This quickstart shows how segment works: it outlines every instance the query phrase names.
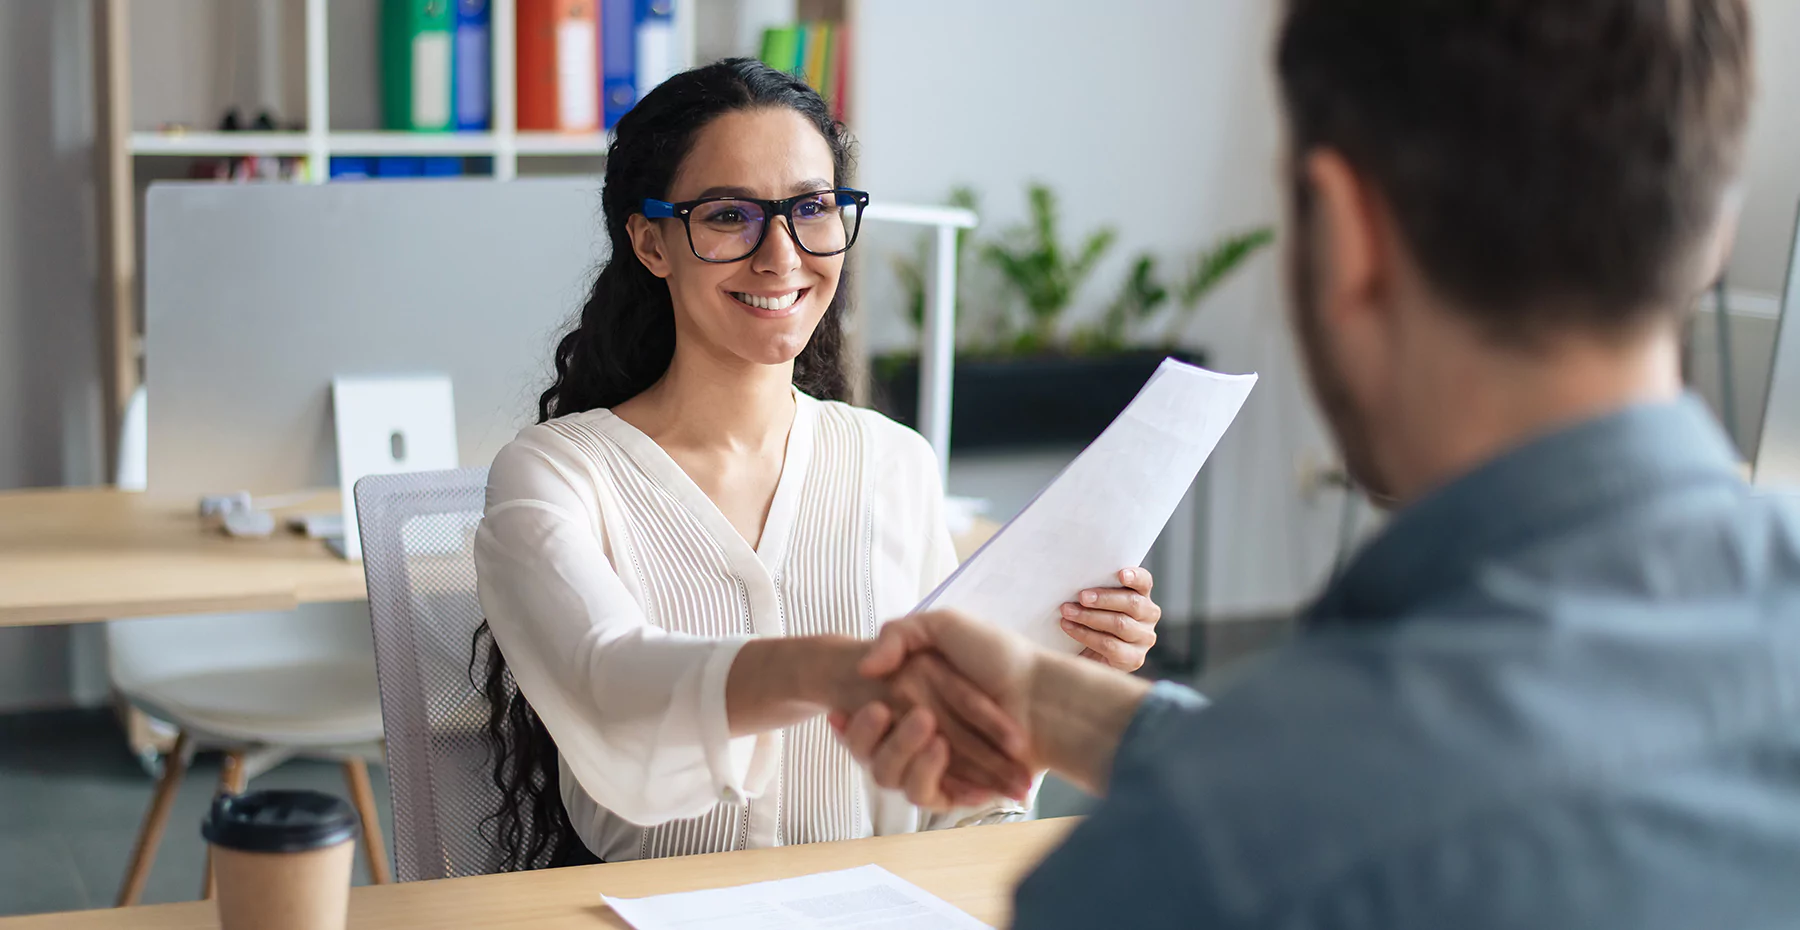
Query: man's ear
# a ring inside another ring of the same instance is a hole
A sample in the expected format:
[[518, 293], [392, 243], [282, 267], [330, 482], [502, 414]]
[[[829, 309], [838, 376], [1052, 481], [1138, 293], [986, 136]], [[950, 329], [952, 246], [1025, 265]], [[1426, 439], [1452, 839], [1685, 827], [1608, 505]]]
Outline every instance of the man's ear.
[[657, 277], [666, 279], [670, 276], [672, 264], [668, 255], [662, 227], [640, 214], [633, 214], [627, 218], [627, 231], [632, 243], [633, 251], [641, 263]]
[[1317, 298], [1321, 312], [1332, 315], [1380, 305], [1379, 295], [1393, 282], [1385, 280], [1391, 244], [1385, 240], [1392, 227], [1384, 222], [1385, 214], [1372, 190], [1339, 153], [1325, 148], [1306, 154], [1303, 167], [1312, 195], [1313, 254], [1318, 258]]

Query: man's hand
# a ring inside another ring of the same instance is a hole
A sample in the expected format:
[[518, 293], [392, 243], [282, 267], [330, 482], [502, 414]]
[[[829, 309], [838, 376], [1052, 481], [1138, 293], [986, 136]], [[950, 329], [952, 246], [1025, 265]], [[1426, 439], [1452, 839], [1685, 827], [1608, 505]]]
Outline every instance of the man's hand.
[[[830, 720], [853, 755], [869, 769], [878, 785], [904, 791], [916, 805], [935, 810], [985, 803], [998, 794], [1021, 800], [1029, 789], [1031, 774], [1041, 768], [1034, 760], [1029, 733], [1023, 728], [1038, 651], [1022, 639], [951, 612], [932, 612], [897, 620], [885, 625], [858, 668], [866, 676], [896, 681], [919, 676], [949, 674], [960, 685], [977, 689], [984, 700], [965, 702], [966, 694], [941, 706], [918, 707], [899, 713], [884, 703], [871, 703], [852, 714], [834, 713]], [[966, 767], [958, 766], [958, 742], [946, 738], [948, 733], [973, 729], [996, 736], [992, 744], [1009, 756], [1014, 790], [994, 790], [987, 781], [971, 778]], [[991, 719], [996, 713], [1007, 723], [1004, 728]]]
[[[955, 611], [935, 611], [910, 616], [886, 624], [858, 666], [859, 673], [871, 678], [882, 678], [899, 672], [909, 657], [922, 653], [935, 653], [979, 691], [993, 699], [1012, 719], [1023, 724], [1040, 652], [1020, 637], [984, 624]], [[1021, 731], [1017, 743], [1001, 747], [1017, 755], [1028, 751], [1029, 733]]]
[[[1022, 800], [1030, 791], [1033, 772], [1020, 758], [1026, 752], [1027, 738], [1021, 726], [980, 687], [933, 654], [915, 655], [896, 672], [884, 676], [890, 693], [877, 706], [912, 730], [930, 735], [933, 742], [918, 749], [930, 750], [941, 744], [948, 780], [961, 797], [997, 795]], [[885, 765], [892, 767], [907, 759], [893, 778], [904, 781], [903, 771], [916, 767], [909, 758], [916, 753], [889, 747]], [[913, 781], [924, 781], [926, 774], [914, 771]]]
[[[883, 755], [882, 777], [895, 783], [907, 780], [905, 771], [917, 770], [911, 781], [936, 785], [946, 779], [966, 796], [1024, 798], [1030, 790], [1033, 772], [1018, 760], [1027, 742], [1017, 722], [984, 691], [933, 654], [918, 655], [881, 674], [867, 674], [867, 658], [875, 653], [878, 644], [858, 643], [844, 672], [831, 676], [838, 679], [827, 702], [834, 725], [844, 722], [852, 712], [868, 711], [884, 735], [896, 719], [905, 723], [904, 741]], [[937, 753], [920, 761], [913, 759], [928, 749]]]

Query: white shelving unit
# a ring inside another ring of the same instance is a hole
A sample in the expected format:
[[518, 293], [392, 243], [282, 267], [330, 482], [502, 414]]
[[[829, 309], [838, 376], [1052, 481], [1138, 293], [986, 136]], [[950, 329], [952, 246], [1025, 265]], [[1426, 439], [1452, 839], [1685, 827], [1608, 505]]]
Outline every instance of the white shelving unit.
[[[491, 0], [491, 130], [486, 132], [341, 132], [330, 128], [328, 21], [328, 0], [305, 0], [306, 39], [305, 44], [306, 130], [291, 132], [131, 132], [125, 146], [129, 156], [203, 157], [262, 156], [304, 156], [309, 158], [307, 180], [318, 184], [328, 180], [331, 156], [481, 156], [493, 158], [493, 178], [508, 181], [518, 175], [518, 158], [538, 156], [602, 156], [608, 143], [605, 133], [571, 134], [517, 131], [515, 108], [516, 0]], [[685, 69], [694, 59], [692, 4], [676, 4], [676, 30], [686, 51], [676, 66]]]
[[138, 131], [131, 134], [128, 141], [128, 150], [131, 155], [215, 157], [246, 155], [271, 156], [302, 156], [309, 151], [305, 133], [224, 132], [164, 133]]
[[[192, 132], [170, 133], [140, 131], [130, 134], [128, 152], [137, 156], [222, 157], [251, 155], [268, 156], [306, 156], [314, 150], [307, 132]], [[327, 134], [323, 146], [330, 155], [416, 155], [493, 156], [502, 148], [499, 134], [485, 132], [473, 133], [336, 132]], [[538, 132], [523, 132], [514, 134], [512, 149], [518, 156], [604, 156], [608, 139], [602, 134], [572, 135]]]
[[[308, 160], [307, 182], [325, 182], [332, 156], [460, 156], [492, 158], [492, 177], [508, 181], [519, 175], [519, 159], [537, 157], [604, 157], [608, 140], [604, 133], [574, 134], [517, 131], [515, 108], [516, 0], [491, 0], [491, 131], [429, 133], [331, 130], [327, 0], [304, 0], [306, 130], [282, 132], [143, 131], [131, 129], [129, 0], [98, 0], [97, 13], [96, 93], [101, 127], [102, 220], [105, 228], [102, 293], [102, 354], [106, 373], [107, 433], [113, 435], [127, 399], [138, 383], [140, 338], [137, 331], [136, 159], [149, 158], [269, 156], [305, 156]], [[925, 226], [936, 229], [936, 261], [922, 349], [919, 426], [944, 463], [948, 461], [955, 319], [956, 231], [977, 225], [975, 213], [953, 208], [885, 203], [877, 198], [866, 215], [867, 220]], [[857, 0], [795, 0], [794, 14], [801, 19], [854, 20]], [[675, 5], [675, 30], [685, 52], [676, 67], [685, 68], [695, 61], [695, 1]]]

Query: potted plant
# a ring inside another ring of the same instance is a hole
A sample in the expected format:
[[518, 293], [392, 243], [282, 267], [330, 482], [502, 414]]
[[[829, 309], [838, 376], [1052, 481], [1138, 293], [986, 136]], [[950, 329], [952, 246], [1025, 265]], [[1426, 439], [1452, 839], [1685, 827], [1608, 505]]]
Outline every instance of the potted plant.
[[[930, 237], [921, 237], [916, 240], [914, 252], [911, 256], [894, 256], [891, 266], [907, 295], [905, 316], [916, 332], [923, 332], [926, 304], [926, 269], [930, 261]], [[979, 204], [976, 193], [966, 185], [952, 188], [947, 200], [949, 206], [977, 211]], [[959, 228], [955, 233], [958, 268], [966, 268], [966, 253], [972, 230]]]
[[[1035, 183], [1028, 188], [1029, 220], [996, 240], [977, 243], [981, 266], [1001, 285], [1001, 299], [978, 302], [961, 299], [963, 332], [973, 334], [959, 347], [953, 386], [952, 432], [959, 450], [1081, 446], [1092, 440], [1121, 411], [1165, 356], [1201, 363], [1202, 356], [1179, 349], [1175, 337], [1206, 296], [1249, 257], [1272, 240], [1271, 230], [1259, 229], [1228, 237], [1195, 258], [1185, 279], [1171, 285], [1160, 278], [1155, 255], [1138, 255], [1118, 292], [1094, 323], [1070, 328], [1064, 320], [1078, 293], [1117, 239], [1110, 227], [1091, 231], [1075, 246], [1064, 245], [1057, 199], [1048, 187]], [[913, 424], [917, 411], [918, 361], [915, 352], [876, 359], [876, 406], [903, 423]], [[925, 301], [925, 245], [894, 265], [907, 294], [909, 320], [922, 329]], [[962, 187], [952, 194], [955, 204], [974, 209], [974, 193]], [[959, 238], [959, 253], [969, 246]]]
[[986, 243], [979, 252], [984, 262], [996, 270], [1016, 293], [1026, 312], [1023, 324], [1015, 329], [1004, 353], [1013, 356], [1058, 355], [1059, 326], [1075, 295], [1116, 240], [1116, 230], [1104, 227], [1089, 234], [1076, 250], [1065, 249], [1060, 240], [1060, 211], [1056, 195], [1044, 184], [1033, 184], [1028, 188], [1029, 224], [1010, 231], [1002, 241]]

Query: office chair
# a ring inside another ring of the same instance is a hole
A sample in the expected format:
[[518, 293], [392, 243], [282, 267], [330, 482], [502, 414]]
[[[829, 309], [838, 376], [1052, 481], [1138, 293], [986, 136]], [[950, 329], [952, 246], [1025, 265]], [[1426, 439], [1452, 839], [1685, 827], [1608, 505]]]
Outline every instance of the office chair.
[[[149, 874], [177, 790], [196, 751], [216, 749], [224, 753], [219, 790], [241, 793], [251, 778], [296, 755], [340, 759], [351, 797], [364, 823], [364, 848], [373, 882], [386, 883], [390, 873], [365, 761], [356, 751], [383, 738], [369, 635], [358, 611], [327, 617], [289, 613], [223, 614], [110, 621], [105, 625], [109, 668], [113, 688], [135, 707], [179, 730], [175, 748], [166, 758], [116, 902], [119, 907], [137, 903]], [[144, 389], [140, 387], [129, 401], [121, 436], [117, 483], [122, 490], [143, 490], [147, 474], [147, 407]], [[201, 895], [211, 898], [213, 884], [209, 863]]]
[[498, 872], [500, 854], [483, 822], [497, 807], [501, 797], [488, 771], [487, 701], [475, 684], [484, 669], [471, 661], [473, 636], [483, 618], [477, 595], [472, 549], [474, 534], [484, 509], [487, 468], [367, 477], [356, 483], [355, 495], [373, 625], [382, 714], [385, 721], [395, 837], [396, 873], [402, 882]]

